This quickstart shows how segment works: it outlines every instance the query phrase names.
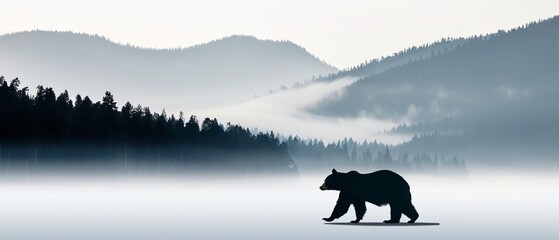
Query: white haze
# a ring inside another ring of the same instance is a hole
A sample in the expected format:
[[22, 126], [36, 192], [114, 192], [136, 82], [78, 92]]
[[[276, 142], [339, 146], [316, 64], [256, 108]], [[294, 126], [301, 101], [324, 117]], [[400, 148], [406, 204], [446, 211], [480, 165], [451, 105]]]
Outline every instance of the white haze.
[[[466, 178], [431, 177], [416, 175], [402, 175], [410, 182], [414, 205], [420, 214], [419, 223], [436, 222], [440, 226], [352, 226], [324, 224], [321, 218], [329, 216], [338, 196], [338, 192], [318, 190], [325, 176], [305, 176], [298, 180], [278, 179], [256, 179], [248, 180], [214, 179], [210, 181], [197, 181], [180, 178], [110, 178], [98, 179], [73, 178], [53, 180], [29, 178], [27, 182], [12, 182], [3, 180], [0, 186], [0, 213], [0, 236], [5, 239], [188, 239], [422, 239], [558, 239], [559, 229], [555, 226], [559, 220], [559, 207], [556, 203], [559, 193], [557, 176], [549, 174], [528, 174], [524, 172], [474, 173]], [[368, 210], [362, 222], [381, 222], [389, 217], [389, 206], [379, 207], [367, 203]], [[349, 212], [335, 222], [348, 222], [354, 219], [354, 211], [351, 207]]]
[[358, 79], [348, 77], [329, 82], [317, 82], [304, 87], [287, 89], [273, 94], [254, 99], [245, 103], [217, 109], [195, 112], [196, 116], [210, 116], [236, 124], [240, 124], [245, 127], [256, 128], [261, 131], [273, 131], [285, 135], [297, 135], [304, 138], [315, 138], [322, 139], [327, 142], [338, 140], [348, 136], [360, 141], [366, 140], [370, 141], [375, 139], [384, 143], [398, 143], [410, 138], [410, 136], [402, 135], [393, 135], [384, 134], [383, 131], [391, 128], [400, 123], [379, 120], [368, 116], [350, 117], [330, 117], [313, 114], [306, 110], [316, 105], [325, 97], [335, 97], [344, 94], [343, 88]]
[[458, 37], [491, 32], [497, 29], [507, 29], [537, 19], [551, 17], [559, 12], [559, 1], [555, 0], [479, 0], [459, 1], [437, 0], [379, 0], [375, 1], [365, 0], [338, 1], [334, 0], [319, 1], [311, 0], [270, 0], [266, 1], [252, 0], [208, 0], [204, 1], [184, 0], [137, 1], [129, 0], [83, 0], [79, 1], [65, 0], [26, 0], [10, 1], [0, 1], [0, 33], [5, 33], [31, 29], [64, 30], [102, 34], [120, 42], [142, 46], [163, 48], [192, 45], [235, 34], [247, 34], [267, 39], [289, 39], [305, 46], [308, 50], [340, 68], [351, 67], [374, 57], [385, 56], [409, 46], [431, 42], [442, 37]]

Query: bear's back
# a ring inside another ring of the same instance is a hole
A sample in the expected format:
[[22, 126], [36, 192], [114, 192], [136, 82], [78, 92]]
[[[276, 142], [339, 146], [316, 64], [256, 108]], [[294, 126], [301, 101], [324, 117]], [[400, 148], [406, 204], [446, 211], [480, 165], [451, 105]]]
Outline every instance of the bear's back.
[[398, 174], [389, 170], [381, 170], [370, 173], [363, 174], [353, 171], [347, 173], [350, 179], [351, 191], [356, 194], [377, 205], [383, 205], [389, 203], [394, 199], [409, 198], [409, 186], [405, 179]]
[[398, 174], [392, 171], [388, 170], [380, 170], [367, 174], [363, 174], [366, 182], [369, 182], [381, 185], [382, 186], [386, 186], [391, 188], [391, 190], [409, 190], [409, 186], [406, 180]]

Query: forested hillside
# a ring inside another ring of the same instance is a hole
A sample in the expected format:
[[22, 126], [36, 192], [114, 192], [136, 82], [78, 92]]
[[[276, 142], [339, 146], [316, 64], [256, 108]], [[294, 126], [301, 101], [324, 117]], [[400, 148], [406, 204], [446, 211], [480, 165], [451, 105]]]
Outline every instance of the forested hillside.
[[[464, 43], [453, 49], [423, 60], [414, 61], [359, 80], [342, 90], [340, 94], [330, 98], [326, 98], [311, 111], [317, 114], [332, 117], [350, 117], [365, 116], [406, 124], [394, 129], [393, 133], [419, 135], [413, 141], [400, 146], [408, 152], [422, 149], [426, 151], [443, 151], [461, 155], [482, 156], [489, 161], [493, 156], [502, 159], [510, 157], [519, 158], [511, 161], [523, 161], [530, 156], [540, 159], [544, 158], [551, 159], [557, 154], [559, 111], [559, 98], [557, 92], [559, 88], [559, 16], [527, 24], [517, 28], [483, 36], [476, 36], [465, 39]], [[520, 148], [524, 156], [514, 154]]]
[[224, 126], [215, 119], [205, 118], [200, 124], [195, 115], [186, 120], [182, 113], [178, 116], [152, 112], [149, 107], [134, 106], [128, 101], [119, 109], [113, 95], [107, 91], [101, 101], [94, 101], [87, 96], [78, 95], [72, 100], [67, 91], [58, 94], [50, 87], [38, 86], [35, 96], [30, 96], [28, 87], [20, 87], [20, 82], [17, 78], [9, 82], [0, 76], [0, 148], [0, 169], [7, 171], [11, 169], [47, 169], [54, 166], [63, 167], [74, 166], [80, 168], [88, 165], [136, 174], [156, 171], [168, 174], [182, 174], [199, 171], [225, 171], [234, 174], [274, 174], [297, 173], [296, 167], [289, 157], [286, 145], [281, 143], [274, 133], [252, 133], [247, 129], [237, 125], [228, 124]]

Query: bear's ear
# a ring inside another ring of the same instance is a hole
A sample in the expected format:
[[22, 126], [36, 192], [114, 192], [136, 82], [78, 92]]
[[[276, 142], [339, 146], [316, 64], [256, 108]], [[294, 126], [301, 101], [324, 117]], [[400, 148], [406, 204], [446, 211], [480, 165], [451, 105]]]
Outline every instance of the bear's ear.
[[332, 174], [339, 173], [334, 169], [332, 169]]

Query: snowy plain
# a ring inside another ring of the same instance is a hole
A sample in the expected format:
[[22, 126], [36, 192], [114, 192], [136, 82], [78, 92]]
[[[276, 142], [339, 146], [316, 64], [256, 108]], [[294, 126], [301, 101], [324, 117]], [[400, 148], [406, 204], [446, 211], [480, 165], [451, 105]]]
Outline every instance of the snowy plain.
[[[559, 239], [559, 230], [556, 226], [559, 221], [559, 177], [547, 174], [512, 172], [501, 172], [497, 174], [487, 171], [456, 178], [445, 176], [402, 174], [410, 184], [414, 203], [420, 215], [419, 223], [441, 223], [437, 226], [333, 225], [324, 224], [321, 218], [329, 216], [336, 201], [339, 192], [318, 190], [325, 176], [303, 175], [295, 179], [267, 178], [223, 179], [218, 178], [194, 179], [175, 177], [132, 177], [128, 176], [70, 177], [49, 177], [45, 176], [8, 179], [0, 180], [0, 238], [5, 239], [318, 239], [372, 239]], [[389, 206], [379, 207], [367, 203], [368, 210], [361, 223], [377, 223], [389, 218]], [[354, 211], [351, 207], [349, 212], [335, 222], [348, 222], [354, 219]], [[408, 221], [403, 215], [402, 221]]]

